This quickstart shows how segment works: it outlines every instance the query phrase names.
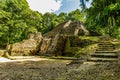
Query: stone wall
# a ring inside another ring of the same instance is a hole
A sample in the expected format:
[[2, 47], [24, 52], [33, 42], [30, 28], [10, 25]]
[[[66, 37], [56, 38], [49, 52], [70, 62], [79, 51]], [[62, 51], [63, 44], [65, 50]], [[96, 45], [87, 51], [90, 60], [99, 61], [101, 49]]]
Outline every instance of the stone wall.
[[16, 56], [29, 55], [33, 55], [37, 53], [39, 49], [40, 44], [42, 40], [42, 36], [40, 32], [34, 34], [30, 34], [29, 36], [29, 39], [21, 41], [21, 42], [16, 43], [8, 45], [7, 48], [8, 51], [11, 56]]

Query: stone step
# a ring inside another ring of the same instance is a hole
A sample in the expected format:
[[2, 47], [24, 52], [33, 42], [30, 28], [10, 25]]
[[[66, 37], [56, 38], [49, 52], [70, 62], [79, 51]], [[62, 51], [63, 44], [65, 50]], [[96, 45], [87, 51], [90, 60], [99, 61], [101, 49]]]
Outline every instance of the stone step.
[[116, 49], [114, 49], [110, 48], [112, 49], [108, 48], [110, 49], [104, 48], [98, 48], [100, 49], [96, 49], [96, 51], [114, 51]]
[[114, 51], [114, 49], [108, 49], [102, 48], [104, 49], [100, 48], [102, 49], [98, 49], [95, 51], [107, 51], [105, 50], [110, 51]]
[[118, 55], [117, 55], [115, 50], [114, 52], [115, 49], [113, 44], [109, 42], [102, 42], [98, 43], [98, 48], [95, 52], [95, 54], [92, 54], [90, 58], [88, 58], [88, 61], [100, 62], [104, 62], [117, 61], [118, 59]]
[[97, 45], [100, 47], [113, 47], [115, 46], [110, 44], [110, 45], [103, 44], [105, 45]]
[[59, 56], [57, 57], [50, 57], [50, 59], [54, 59], [63, 60], [79, 60], [77, 58], [73, 57], [67, 57]]
[[88, 61], [99, 62], [106, 62], [117, 61], [119, 59], [115, 58], [99, 58], [91, 57], [93, 58], [89, 58]]
[[100, 47], [97, 49], [114, 49], [114, 47]]
[[105, 47], [103, 46], [108, 47], [113, 47], [115, 45], [97, 45], [100, 47]]
[[95, 51], [95, 53], [117, 53], [114, 51]]
[[92, 54], [91, 57], [102, 58], [118, 58], [118, 55], [114, 53], [103, 53], [105, 54], [101, 53], [99, 54]]
[[54, 55], [50, 54], [45, 54], [42, 56], [49, 56], [49, 57]]
[[114, 48], [114, 46], [99, 46], [99, 48], [103, 47], [103, 48], [107, 47], [105, 48], [112, 48], [110, 47]]
[[98, 43], [98, 45], [114, 45], [111, 43]]
[[104, 45], [109, 46], [113, 46], [113, 44], [97, 44], [100, 46]]
[[11, 56], [11, 58], [16, 59], [27, 59], [38, 58], [35, 56]]
[[98, 42], [98, 44], [113, 44], [110, 42]]
[[100, 47], [101, 46], [105, 47], [103, 46], [108, 47], [114, 47], [114, 45], [98, 45]]
[[97, 45], [100, 47], [114, 47], [114, 45]]

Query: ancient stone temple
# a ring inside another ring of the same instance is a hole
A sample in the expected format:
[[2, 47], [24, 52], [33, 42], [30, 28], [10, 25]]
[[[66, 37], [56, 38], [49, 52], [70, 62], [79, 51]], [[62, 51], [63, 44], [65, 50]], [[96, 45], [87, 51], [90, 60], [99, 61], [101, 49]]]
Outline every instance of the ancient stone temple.
[[89, 32], [85, 27], [80, 21], [68, 21], [60, 24], [51, 31], [43, 35], [43, 38], [42, 43], [40, 47], [40, 54], [43, 55], [50, 56], [54, 56], [63, 55], [63, 53], [65, 46], [67, 40], [69, 36], [76, 36], [85, 35], [89, 35]]

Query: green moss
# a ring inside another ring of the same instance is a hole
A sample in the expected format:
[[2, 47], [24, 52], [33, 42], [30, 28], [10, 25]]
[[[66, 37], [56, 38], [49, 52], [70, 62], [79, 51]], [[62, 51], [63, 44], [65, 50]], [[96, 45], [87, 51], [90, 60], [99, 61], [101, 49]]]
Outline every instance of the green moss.
[[99, 37], [97, 36], [92, 37], [94, 36], [79, 36], [79, 39], [85, 40], [83, 39], [94, 41], [98, 41], [99, 39]]
[[120, 51], [120, 41], [114, 41], [116, 42], [112, 42], [112, 43], [117, 51]]
[[91, 54], [95, 53], [94, 52], [98, 47], [98, 45], [96, 44], [92, 44], [90, 45], [89, 45], [84, 48], [79, 48], [75, 55], [75, 57], [80, 57], [86, 55], [84, 56]]
[[[94, 43], [92, 43], [92, 40], [95, 40], [93, 42], [95, 41], [95, 42], [98, 41], [98, 38], [97, 37], [82, 37], [82, 39], [87, 39], [88, 40], [88, 43], [86, 42], [84, 43], [84, 40], [82, 40], [80, 39], [80, 41], [79, 40], [77, 40], [78, 43], [77, 44], [79, 44], [80, 42], [84, 44], [81, 45], [80, 43], [80, 46], [72, 46], [71, 39], [73, 39], [73, 37], [69, 37], [66, 42], [66, 44], [65, 43], [64, 54], [65, 54], [65, 56], [75, 56], [75, 57], [80, 57], [83, 56], [83, 55], [86, 56], [88, 54], [88, 55], [94, 53], [95, 50], [96, 50], [96, 49], [98, 47], [97, 44]], [[81, 46], [84, 45], [84, 47]], [[73, 41], [74, 43], [75, 41]], [[83, 42], [81, 42], [81, 41], [83, 41]], [[86, 43], [87, 45], [85, 45]], [[90, 44], [89, 41], [90, 41]], [[89, 44], [88, 43], [89, 43]]]
[[112, 42], [112, 44], [116, 45], [120, 45], [120, 42]]
[[68, 38], [65, 45], [64, 51], [65, 53], [70, 52], [71, 52], [71, 46], [69, 38]]
[[68, 38], [65, 45], [64, 52], [64, 56], [70, 56], [71, 57], [72, 55], [73, 57], [76, 52], [77, 50], [78, 52], [78, 48], [72, 47], [71, 48], [71, 43], [69, 38]]

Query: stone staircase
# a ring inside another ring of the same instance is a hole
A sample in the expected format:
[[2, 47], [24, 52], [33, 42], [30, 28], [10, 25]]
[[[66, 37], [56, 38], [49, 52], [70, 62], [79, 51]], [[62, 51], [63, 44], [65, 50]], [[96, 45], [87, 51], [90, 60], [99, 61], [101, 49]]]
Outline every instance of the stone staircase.
[[117, 61], [118, 60], [118, 56], [116, 50], [115, 52], [115, 48], [113, 44], [109, 42], [105, 41], [107, 42], [99, 42], [98, 44], [98, 48], [95, 52], [95, 53], [90, 55], [90, 58], [88, 58], [88, 61], [100, 62], [104, 62]]

